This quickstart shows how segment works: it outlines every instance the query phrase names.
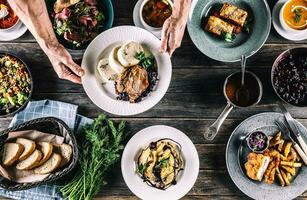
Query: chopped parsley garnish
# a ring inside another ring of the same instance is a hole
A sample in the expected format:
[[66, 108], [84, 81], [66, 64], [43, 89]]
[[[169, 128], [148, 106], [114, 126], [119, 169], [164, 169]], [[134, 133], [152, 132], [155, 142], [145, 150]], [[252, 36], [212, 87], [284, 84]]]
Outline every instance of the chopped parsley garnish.
[[231, 33], [226, 32], [222, 32], [221, 36], [225, 41], [229, 42], [233, 42], [234, 38], [235, 40], [235, 35]]
[[153, 67], [154, 65], [154, 63], [155, 61], [153, 56], [148, 56], [147, 58], [144, 51], [139, 52], [138, 54], [136, 54], [135, 58], [139, 60], [140, 62], [139, 64], [146, 70]]
[[300, 9], [296, 8], [297, 9], [294, 9], [295, 16], [294, 17], [295, 22], [298, 23], [301, 19], [302, 15], [302, 11]]

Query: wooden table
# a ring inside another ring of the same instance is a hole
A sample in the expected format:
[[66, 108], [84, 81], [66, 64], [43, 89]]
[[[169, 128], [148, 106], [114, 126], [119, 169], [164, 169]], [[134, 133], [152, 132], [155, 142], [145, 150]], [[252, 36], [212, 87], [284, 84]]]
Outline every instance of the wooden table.
[[[230, 74], [240, 69], [240, 63], [224, 63], [212, 60], [201, 53], [194, 45], [186, 32], [181, 48], [177, 50], [172, 58], [173, 68], [173, 77], [167, 93], [158, 105], [146, 112], [132, 117], [122, 118], [109, 115], [116, 120], [126, 120], [132, 134], [148, 126], [160, 124], [172, 126], [181, 130], [187, 134], [195, 144], [199, 154], [200, 162], [200, 170], [197, 182], [185, 198], [190, 199], [243, 199], [247, 198], [234, 184], [228, 174], [225, 163], [225, 147], [230, 134], [241, 121], [252, 115], [263, 112], [275, 111], [279, 112], [277, 105], [278, 99], [273, 90], [270, 80], [270, 73], [272, 64], [276, 57], [286, 49], [302, 46], [307, 46], [307, 40], [298, 42], [287, 41], [279, 36], [272, 27], [271, 33], [265, 45], [253, 56], [247, 60], [248, 69], [259, 76], [264, 86], [264, 93], [263, 98], [257, 106], [250, 108], [233, 110], [223, 125], [220, 132], [212, 143], [203, 139], [203, 132], [219, 115], [226, 103], [222, 91], [224, 79]], [[30, 66], [34, 80], [33, 100], [50, 99], [67, 102], [79, 105], [79, 113], [89, 117], [95, 117], [104, 112], [93, 104], [87, 96], [81, 86], [59, 79], [53, 69], [48, 59], [31, 34], [27, 32], [24, 36], [14, 41], [0, 44], [0, 50], [13, 52], [20, 56]], [[113, 171], [108, 186], [102, 189], [98, 197], [105, 199], [132, 199], [136, 198], [124, 184], [119, 165]], [[113, 0], [115, 11], [115, 17], [114, 26], [125, 25], [133, 25], [132, 14], [136, 0]], [[307, 108], [296, 108], [288, 105], [289, 112], [307, 127]], [[0, 119], [0, 129], [5, 129], [11, 120], [11, 118]], [[80, 62], [82, 56], [74, 54], [74, 58]], [[306, 191], [299, 199], [307, 199]], [[272, 6], [276, 0], [269, 0]]]

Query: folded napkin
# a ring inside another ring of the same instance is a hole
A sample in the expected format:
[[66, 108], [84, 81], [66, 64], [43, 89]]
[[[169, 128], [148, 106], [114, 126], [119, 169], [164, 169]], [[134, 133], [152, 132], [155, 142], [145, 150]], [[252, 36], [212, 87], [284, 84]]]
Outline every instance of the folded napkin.
[[[88, 124], [93, 122], [93, 120], [77, 114], [77, 106], [67, 103], [49, 100], [43, 100], [41, 101], [33, 101], [29, 102], [26, 108], [21, 112], [15, 115], [9, 127], [11, 127], [30, 120], [43, 117], [54, 117], [58, 118], [62, 120], [77, 134], [82, 125]], [[62, 199], [60, 191], [58, 186], [54, 183], [47, 183], [30, 189], [19, 191], [10, 191], [0, 188], [0, 196], [14, 199], [27, 200], [45, 200]]]

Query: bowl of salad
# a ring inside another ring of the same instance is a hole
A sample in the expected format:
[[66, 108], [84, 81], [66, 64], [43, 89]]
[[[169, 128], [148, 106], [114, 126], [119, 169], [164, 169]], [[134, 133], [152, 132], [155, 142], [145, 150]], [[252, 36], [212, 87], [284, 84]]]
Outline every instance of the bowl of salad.
[[114, 16], [113, 6], [111, 0], [72, 0], [68, 1], [56, 0], [47, 0], [47, 6], [49, 15], [56, 35], [60, 43], [65, 47], [70, 50], [84, 51], [89, 44], [97, 35], [106, 30], [112, 27]]
[[33, 88], [33, 81], [32, 76], [29, 69], [25, 63], [21, 59], [14, 55], [10, 53], [4, 52], [0, 52], [0, 117], [6, 117], [14, 114], [20, 111], [26, 106], [29, 101], [32, 94]]

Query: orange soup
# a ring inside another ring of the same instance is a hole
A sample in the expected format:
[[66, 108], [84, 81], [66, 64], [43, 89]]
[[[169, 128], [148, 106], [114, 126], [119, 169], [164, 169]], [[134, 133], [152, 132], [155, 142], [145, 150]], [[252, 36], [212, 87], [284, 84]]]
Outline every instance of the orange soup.
[[303, 30], [307, 29], [307, 0], [290, 0], [286, 5], [283, 11], [283, 18], [286, 24], [291, 28], [297, 30]]

